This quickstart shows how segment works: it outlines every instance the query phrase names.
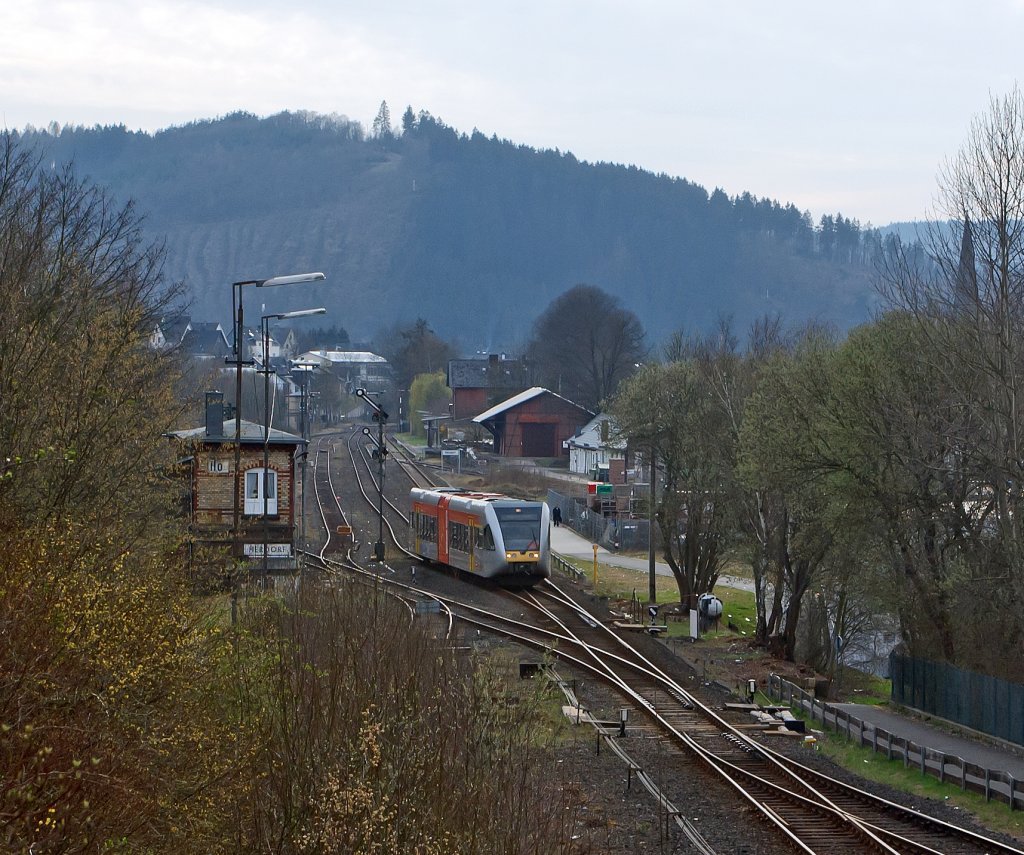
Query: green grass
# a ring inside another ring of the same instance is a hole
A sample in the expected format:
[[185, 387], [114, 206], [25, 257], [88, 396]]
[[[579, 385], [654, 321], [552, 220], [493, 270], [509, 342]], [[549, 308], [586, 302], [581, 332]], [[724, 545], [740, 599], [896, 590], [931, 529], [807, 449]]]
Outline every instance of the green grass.
[[[634, 595], [643, 603], [647, 604], [649, 576], [647, 572], [599, 563], [595, 591], [598, 595], [607, 597], [612, 601], [631, 601]], [[739, 638], [744, 632], [751, 637], [757, 624], [754, 592], [720, 586], [716, 588], [715, 594], [723, 601], [723, 617], [717, 627], [704, 634], [714, 637], [738, 634], [726, 628], [731, 619], [740, 629]], [[671, 604], [679, 602], [679, 592], [674, 578], [660, 575], [656, 577], [657, 604]], [[594, 576], [593, 562], [575, 558], [566, 558], [568, 562], [580, 570], [588, 581], [592, 581]], [[667, 636], [689, 636], [688, 621], [669, 621]]]
[[[601, 564], [598, 568], [596, 592], [613, 600], [630, 600], [634, 593], [643, 602], [647, 602], [649, 580], [648, 573], [625, 568]], [[657, 576], [656, 581], [657, 603], [678, 602], [678, 588], [671, 577]], [[593, 580], [593, 561], [577, 563], [585, 572], [588, 579]]]
[[426, 447], [426, 436], [419, 436], [409, 433], [403, 433], [401, 434], [395, 434], [397, 439], [410, 446]]
[[848, 668], [844, 668], [837, 678], [837, 688], [842, 689], [843, 699], [847, 702], [868, 705], [884, 705], [888, 703], [891, 697], [891, 680]]
[[1024, 816], [1019, 812], [1011, 812], [1007, 804], [995, 801], [987, 803], [982, 795], [962, 791], [957, 784], [939, 782], [934, 776], [921, 774], [920, 769], [904, 768], [902, 759], [888, 760], [884, 754], [876, 754], [868, 748], [858, 746], [843, 735], [826, 731], [825, 738], [814, 747], [840, 765], [870, 780], [886, 784], [901, 791], [947, 803], [974, 814], [985, 827], [1021, 838], [1024, 834]]

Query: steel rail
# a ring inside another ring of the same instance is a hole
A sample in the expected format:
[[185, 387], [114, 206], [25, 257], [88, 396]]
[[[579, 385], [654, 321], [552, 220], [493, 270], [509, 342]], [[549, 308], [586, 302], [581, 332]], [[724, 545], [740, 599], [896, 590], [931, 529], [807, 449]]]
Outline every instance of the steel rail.
[[[556, 616], [537, 601], [534, 607], [560, 626], [565, 633], [555, 633], [471, 606], [395, 580], [385, 580], [387, 585], [401, 587], [438, 601], [449, 614], [449, 637], [455, 616], [452, 606], [479, 613], [498, 621], [499, 626], [459, 613], [460, 620], [531, 646], [552, 651], [557, 656], [617, 687], [691, 750], [718, 774], [727, 778], [729, 784], [798, 845], [810, 852], [791, 832], [787, 823], [774, 808], [746, 792], [731, 776], [737, 776], [754, 783], [771, 796], [786, 796], [828, 815], [863, 837], [864, 842], [882, 852], [915, 851], [934, 853], [938, 851], [864, 819], [834, 802], [798, 776], [805, 775], [852, 794], [861, 802], [866, 796], [878, 806], [894, 810], [993, 851], [1020, 853], [1021, 851], [856, 789], [807, 768], [746, 737], [647, 659], [553, 584], [548, 583], [554, 594], [544, 590], [543, 595], [572, 610], [592, 627], [599, 626], [643, 665], [580, 639]], [[747, 752], [767, 762], [813, 797], [794, 794], [782, 785], [767, 780], [731, 762], [698, 743], [664, 718], [646, 698], [611, 671], [611, 665], [601, 661], [601, 656], [610, 657], [620, 664], [662, 683], [670, 693], [684, 699], [731, 735]], [[594, 666], [557, 648], [561, 643], [580, 646], [598, 666]], [[542, 640], [503, 628], [507, 624], [516, 625], [547, 638]], [[895, 850], [884, 838], [902, 847]], [[404, 519], [403, 514], [389, 501], [390, 506]], [[379, 580], [379, 574], [361, 570]], [[353, 469], [358, 469], [352, 456]]]
[[[460, 620], [481, 630], [502, 635], [525, 645], [548, 651], [582, 671], [613, 685], [645, 711], [667, 732], [684, 745], [702, 762], [787, 837], [793, 845], [806, 852], [815, 852], [791, 829], [791, 822], [778, 813], [777, 809], [742, 786], [736, 778], [742, 778], [758, 785], [771, 796], [793, 802], [794, 794], [779, 784], [767, 781], [719, 756], [668, 721], [642, 694], [618, 675], [609, 676], [608, 670], [558, 647], [562, 642], [585, 647], [588, 643], [577, 638], [552, 632], [518, 620], [432, 593], [396, 580], [385, 580], [386, 584], [451, 604], [469, 614], [457, 614]], [[864, 828], [850, 812], [801, 795], [795, 795], [796, 802], [858, 832], [875, 851], [895, 853], [901, 851], [937, 852], [927, 847], [888, 832], [886, 836], [902, 845], [903, 849], [895, 849], [874, 835], [871, 827]], [[637, 664], [615, 654], [598, 650], [639, 671]], [[363, 571], [379, 583], [381, 577], [369, 571]], [[587, 660], [594, 660], [593, 652], [587, 651]]]
[[[672, 803], [647, 772], [623, 749], [618, 740], [608, 733], [604, 726], [592, 718], [591, 723], [598, 734], [598, 738], [622, 760], [645, 788], [665, 811], [667, 816], [671, 815], [680, 829], [694, 847], [698, 855], [717, 855], [716, 851], [704, 836], [676, 805]], [[570, 705], [579, 708], [579, 700], [573, 689], [558, 673], [554, 668], [548, 668], [548, 675], [561, 691]]]
[[[441, 486], [450, 486], [445, 479], [441, 479], [440, 485], [435, 478], [427, 472], [425, 468], [416, 460], [411, 457], [405, 447], [392, 436], [385, 436], [386, 442], [389, 442], [397, 453], [396, 460], [412, 484], [417, 487], [424, 486], [429, 489]], [[423, 484], [417, 483], [410, 470], [419, 477]]]
[[[537, 609], [554, 621], [568, 634], [572, 637], [574, 643], [592, 657], [606, 675], [608, 680], [622, 689], [628, 688], [632, 695], [639, 694], [597, 654], [610, 655], [609, 652], [595, 646], [581, 638], [570, 630], [566, 624], [549, 609], [541, 604], [531, 591], [518, 597], [522, 601], [534, 604]], [[882, 847], [882, 851], [897, 852], [886, 847], [876, 835], [861, 826], [856, 818], [843, 811], [823, 795], [812, 790], [818, 801], [808, 800], [815, 804], [819, 804], [832, 813], [840, 822], [850, 824], [873, 844]], [[587, 625], [593, 628], [599, 626], [621, 642], [642, 664], [643, 670], [650, 674], [661, 672], [654, 664], [587, 613], [585, 609], [579, 608], [572, 602], [572, 610], [579, 615], [588, 615]], [[661, 726], [691, 749], [698, 743], [668, 720], [651, 705], [646, 707], [647, 713], [656, 719]], [[735, 772], [732, 764], [715, 762], [715, 767], [719, 774], [733, 781]], [[756, 803], [764, 810], [767, 806], [748, 791], [744, 790], [749, 800]], [[738, 732], [716, 715], [715, 722], [727, 727], [739, 736]], [[777, 813], [773, 810], [764, 812], [774, 819]], [[714, 752], [705, 746], [700, 747], [714, 757]], [[671, 688], [680, 693], [682, 688], [675, 684]], [[617, 660], [622, 661], [621, 657], [613, 656]], [[750, 744], [750, 750], [757, 750]], [[806, 784], [796, 781], [806, 788]], [[787, 822], [786, 827], [788, 832], [789, 826]]]
[[[385, 587], [395, 587], [431, 597], [452, 607], [481, 615], [485, 618], [496, 621], [496, 625], [484, 619], [463, 614], [456, 615], [464, 622], [489, 632], [502, 635], [532, 647], [550, 651], [554, 655], [599, 678], [612, 683], [641, 707], [646, 709], [665, 728], [673, 730], [672, 724], [660, 716], [646, 700], [620, 677], [610, 676], [609, 672], [557, 648], [557, 642], [563, 641], [587, 648], [570, 634], [562, 636], [510, 618], [436, 594], [396, 580], [382, 580], [380, 575], [359, 567], [349, 559], [342, 566], [373, 578], [376, 585], [384, 581]], [[778, 828], [795, 846], [808, 853], [814, 852], [804, 845], [775, 811], [754, 799], [733, 780], [725, 778], [735, 791]], [[712, 754], [685, 734], [677, 734], [706, 765], [722, 777], [723, 771], [716, 765]], [[529, 635], [503, 628], [505, 623], [534, 634]], [[333, 559], [321, 558], [325, 564], [334, 563]]]
[[[359, 434], [353, 434], [349, 437], [348, 450], [359, 492], [372, 508], [375, 514], [378, 510], [373, 500], [364, 487], [355, 458], [355, 453], [352, 447], [352, 440], [356, 438]], [[400, 543], [389, 520], [384, 516], [382, 522], [387, 529], [395, 545], [403, 552], [409, 553]], [[389, 498], [384, 497], [384, 502], [402, 518], [408, 526], [408, 520]], [[371, 472], [369, 476], [374, 486], [379, 488]], [[363, 456], [364, 464], [370, 469], [368, 462]], [[362, 448], [359, 454], [363, 454]]]
[[[910, 821], [928, 826], [988, 851], [1019, 853], [1018, 849], [862, 790], [798, 763], [766, 746], [754, 742], [723, 719], [712, 709], [641, 654], [604, 624], [598, 622], [602, 630], [649, 666], [671, 693], [677, 693], [696, 709], [728, 732], [751, 752], [770, 762], [772, 766], [817, 797], [822, 795], [805, 780], [811, 778], [847, 797], [855, 799], [861, 806], [868, 801], [879, 811], [898, 814]], [[876, 835], [892, 839], [904, 846], [909, 846], [923, 852], [937, 851], [918, 841], [913, 841], [853, 813], [849, 809], [835, 803], [832, 798], [824, 798], [831, 807], [853, 818]], [[548, 579], [545, 586], [557, 592], [557, 601], [581, 615], [585, 615], [589, 623], [595, 618]]]

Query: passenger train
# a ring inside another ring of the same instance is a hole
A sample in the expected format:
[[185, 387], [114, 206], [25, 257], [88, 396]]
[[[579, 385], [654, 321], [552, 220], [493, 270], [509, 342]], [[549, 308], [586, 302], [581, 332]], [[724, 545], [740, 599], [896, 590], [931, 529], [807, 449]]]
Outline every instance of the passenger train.
[[410, 492], [411, 511], [410, 522], [411, 551], [422, 558], [461, 569], [473, 575], [493, 579], [502, 584], [517, 586], [531, 586], [550, 575], [549, 508], [545, 502], [518, 500], [501, 494], [463, 491], [458, 489], [427, 489], [413, 488]]

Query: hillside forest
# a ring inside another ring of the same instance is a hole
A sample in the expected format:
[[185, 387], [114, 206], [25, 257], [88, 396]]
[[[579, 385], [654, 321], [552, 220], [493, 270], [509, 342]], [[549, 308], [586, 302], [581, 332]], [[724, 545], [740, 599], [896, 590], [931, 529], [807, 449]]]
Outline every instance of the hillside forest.
[[868, 319], [876, 299], [869, 282], [884, 239], [878, 231], [836, 212], [817, 219], [787, 204], [741, 192], [735, 195], [633, 166], [580, 162], [569, 152], [538, 150], [478, 133], [460, 133], [426, 111], [407, 109], [396, 127], [385, 103], [370, 131], [343, 117], [295, 112], [260, 118], [242, 112], [149, 134], [116, 127], [28, 129], [15, 135], [43, 152], [48, 165], [68, 164], [144, 214], [144, 233], [165, 245], [165, 277], [185, 283], [196, 320], [230, 321], [230, 282], [310, 270], [324, 270], [328, 282], [299, 294], [274, 293], [274, 312], [323, 304], [356, 341], [369, 341], [382, 328], [423, 318], [462, 352], [516, 350], [531, 336], [533, 322], [553, 299], [580, 282], [603, 289], [637, 315], [655, 345], [680, 328], [708, 332], [721, 317], [731, 317], [742, 329], [762, 314], [779, 314], [794, 322], [819, 321], [844, 330]]

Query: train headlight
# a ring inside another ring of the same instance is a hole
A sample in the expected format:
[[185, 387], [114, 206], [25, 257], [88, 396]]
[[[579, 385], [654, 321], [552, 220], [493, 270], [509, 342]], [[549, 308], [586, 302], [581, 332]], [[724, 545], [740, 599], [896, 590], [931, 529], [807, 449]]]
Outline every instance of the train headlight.
[[511, 561], [515, 560], [515, 556], [516, 557], [514, 552], [506, 552], [506, 559], [507, 561]]

